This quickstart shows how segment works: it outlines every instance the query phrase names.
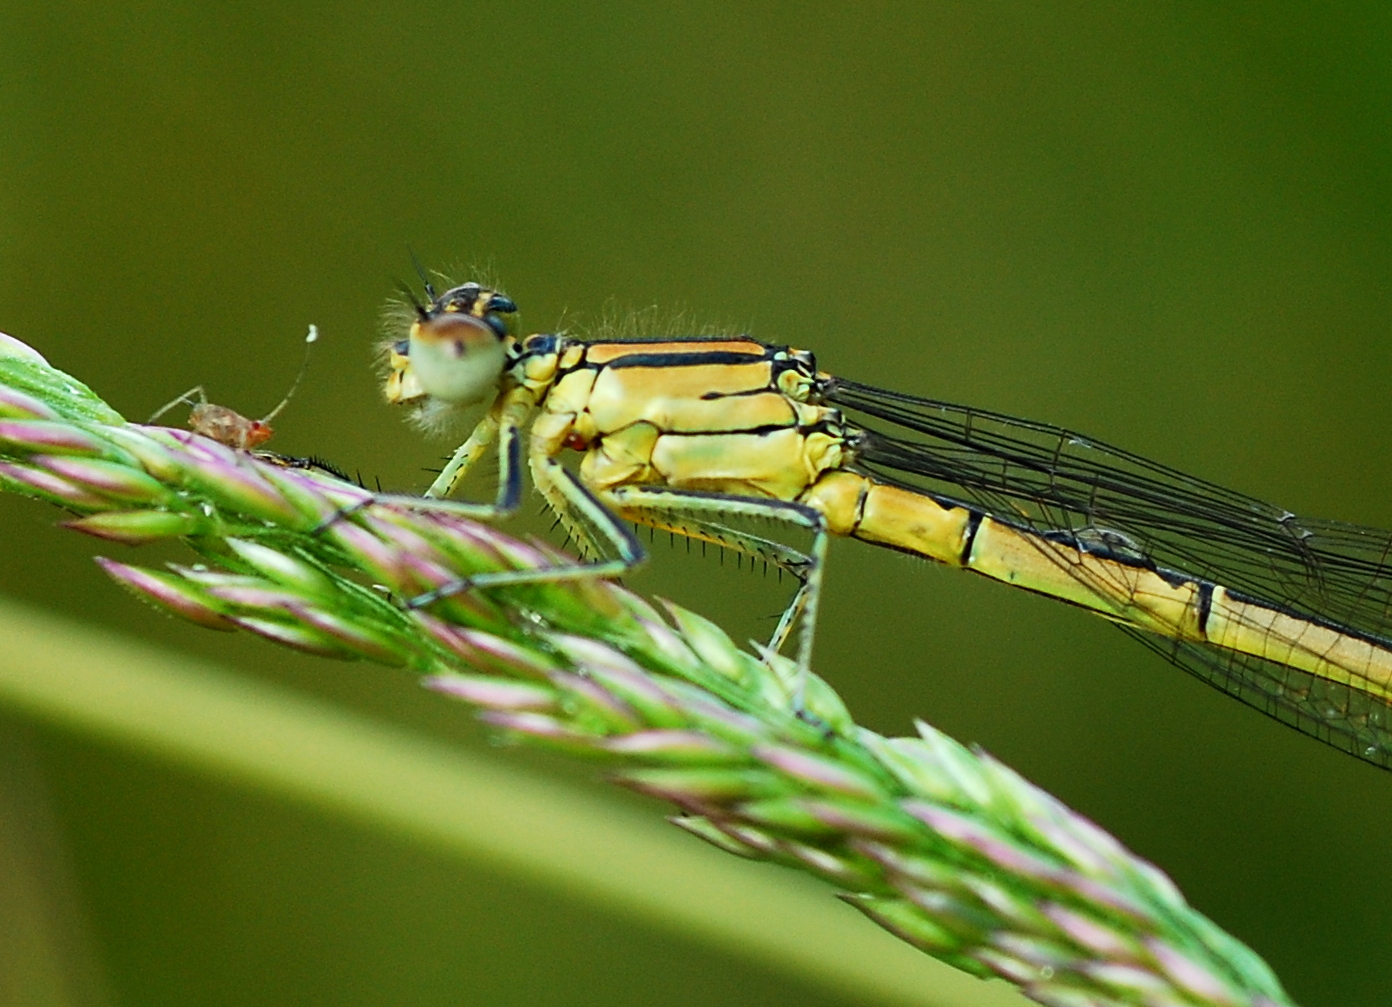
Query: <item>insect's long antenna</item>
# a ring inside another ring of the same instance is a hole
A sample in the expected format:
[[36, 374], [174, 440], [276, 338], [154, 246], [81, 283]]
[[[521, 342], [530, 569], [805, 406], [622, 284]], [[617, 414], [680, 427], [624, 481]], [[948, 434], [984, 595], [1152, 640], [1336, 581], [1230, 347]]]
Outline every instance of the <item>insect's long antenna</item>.
[[290, 388], [280, 403], [269, 413], [260, 420], [260, 424], [267, 424], [277, 416], [288, 403], [299, 387], [306, 375], [313, 345], [318, 339], [319, 333], [316, 325], [310, 323], [305, 340], [305, 351], [300, 368]]

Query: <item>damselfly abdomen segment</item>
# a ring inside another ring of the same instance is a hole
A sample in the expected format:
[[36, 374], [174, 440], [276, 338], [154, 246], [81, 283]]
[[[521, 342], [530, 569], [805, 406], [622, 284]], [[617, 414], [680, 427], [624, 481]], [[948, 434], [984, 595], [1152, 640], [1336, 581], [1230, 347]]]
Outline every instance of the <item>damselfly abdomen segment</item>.
[[[1286, 723], [1374, 764], [1392, 767], [1392, 537], [1383, 531], [1311, 521], [1058, 428], [865, 386], [820, 372], [811, 353], [742, 336], [623, 341], [582, 339], [558, 333], [515, 338], [506, 328], [510, 299], [468, 283], [419, 304], [409, 335], [389, 344], [388, 399], [434, 411], [490, 401], [487, 413], [426, 494], [448, 497], [465, 471], [496, 442], [501, 460], [500, 488], [493, 505], [450, 505], [484, 518], [507, 514], [520, 502], [524, 454], [533, 483], [590, 559], [572, 566], [491, 574], [443, 587], [411, 602], [422, 606], [456, 591], [518, 582], [618, 575], [644, 560], [643, 548], [624, 522], [642, 524], [737, 550], [791, 573], [801, 584], [770, 642], [776, 651], [797, 628], [797, 663], [809, 668], [828, 535], [852, 537], [967, 570], [1087, 609], [1118, 624], [1191, 673]], [[808, 533], [810, 545], [801, 550], [744, 529], [747, 519], [763, 519]], [[575, 473], [559, 461], [569, 451], [582, 455]]]

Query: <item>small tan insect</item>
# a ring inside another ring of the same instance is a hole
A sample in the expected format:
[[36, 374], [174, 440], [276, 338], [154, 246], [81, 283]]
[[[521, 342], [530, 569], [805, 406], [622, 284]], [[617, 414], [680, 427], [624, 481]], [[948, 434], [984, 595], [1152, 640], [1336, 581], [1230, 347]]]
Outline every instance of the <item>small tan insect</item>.
[[306, 374], [312, 345], [318, 340], [318, 327], [311, 324], [305, 337], [306, 349], [300, 369], [289, 390], [279, 404], [261, 419], [250, 419], [230, 408], [208, 402], [203, 385], [196, 386], [160, 408], [147, 420], [147, 424], [152, 424], [170, 410], [181, 404], [191, 404], [188, 426], [197, 433], [232, 448], [251, 451], [273, 438], [274, 430], [270, 423], [285, 407], [297, 390]]

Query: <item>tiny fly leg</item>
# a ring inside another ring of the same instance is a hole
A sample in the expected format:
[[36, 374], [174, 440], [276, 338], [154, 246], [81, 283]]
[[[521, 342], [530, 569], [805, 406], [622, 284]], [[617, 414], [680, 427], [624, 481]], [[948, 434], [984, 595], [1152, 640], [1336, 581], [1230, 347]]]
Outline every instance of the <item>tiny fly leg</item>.
[[[640, 523], [733, 549], [761, 559], [794, 576], [799, 582], [798, 590], [780, 618], [767, 649], [778, 653], [796, 625], [798, 631], [796, 659], [797, 679], [793, 700], [796, 711], [803, 714], [829, 533], [821, 513], [800, 503], [753, 497], [736, 497], [661, 487], [632, 486], [615, 489], [608, 495], [621, 515]], [[812, 544], [806, 553], [774, 540], [732, 528], [727, 523], [731, 518], [765, 520], [807, 531], [812, 535]]]
[[158, 409], [145, 421], [145, 425], [152, 425], [169, 411], [182, 404], [193, 406], [200, 405], [207, 405], [208, 401], [206, 395], [204, 385], [195, 386]]

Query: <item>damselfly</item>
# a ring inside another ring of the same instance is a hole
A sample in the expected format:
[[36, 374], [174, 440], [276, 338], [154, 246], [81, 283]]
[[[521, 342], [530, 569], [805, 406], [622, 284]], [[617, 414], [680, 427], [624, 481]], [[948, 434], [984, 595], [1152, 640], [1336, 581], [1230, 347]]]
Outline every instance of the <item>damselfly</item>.
[[[589, 560], [549, 569], [490, 573], [444, 585], [407, 603], [418, 608], [460, 591], [526, 582], [620, 575], [643, 561], [644, 551], [627, 521], [722, 545], [793, 574], [800, 584], [769, 645], [777, 651], [796, 628], [798, 666], [809, 667], [828, 536], [848, 536], [958, 567], [1089, 610], [1110, 620], [1186, 671], [1267, 714], [1373, 764], [1392, 769], [1392, 535], [1384, 531], [1305, 518], [1055, 426], [871, 387], [819, 371], [811, 353], [742, 336], [631, 341], [587, 340], [564, 334], [511, 335], [505, 318], [517, 310], [509, 298], [471, 282], [418, 302], [409, 332], [388, 344], [387, 398], [432, 414], [490, 401], [488, 411], [425, 495], [442, 498], [495, 442], [502, 464], [494, 503], [450, 505], [485, 519], [506, 515], [520, 505], [524, 454], [534, 484], [571, 536], [585, 546]], [[744, 529], [751, 518], [803, 530], [811, 537], [805, 551]], [[567, 450], [581, 454], [577, 473], [560, 463]]]

